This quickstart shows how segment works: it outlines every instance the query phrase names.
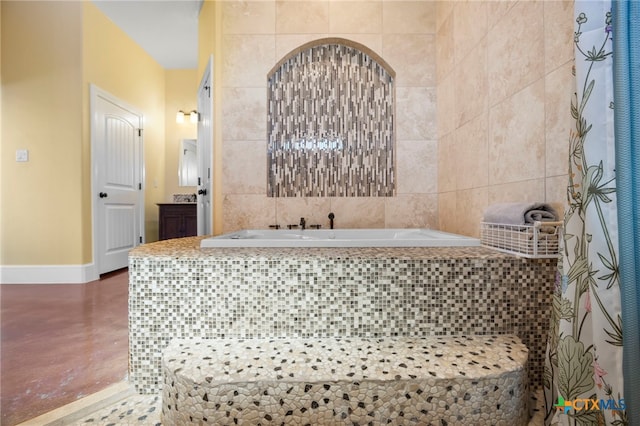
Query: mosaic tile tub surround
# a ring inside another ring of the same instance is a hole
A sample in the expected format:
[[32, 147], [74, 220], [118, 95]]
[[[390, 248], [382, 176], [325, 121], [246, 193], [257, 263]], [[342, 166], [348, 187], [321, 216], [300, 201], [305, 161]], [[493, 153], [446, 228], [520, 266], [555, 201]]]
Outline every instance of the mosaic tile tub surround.
[[528, 351], [516, 336], [502, 336], [395, 338], [252, 339], [204, 339], [173, 340], [164, 352], [163, 365], [165, 383], [162, 398], [162, 424], [288, 424], [292, 425], [377, 424], [482, 424], [527, 425], [529, 420], [529, 391], [526, 367]]
[[539, 385], [542, 377], [550, 297], [554, 284], [555, 262], [548, 259], [528, 260], [478, 247], [442, 248], [210, 249], [199, 249], [201, 236], [144, 244], [130, 252], [129, 325], [130, 347], [130, 379], [139, 393], [158, 393], [162, 385], [161, 354], [172, 338], [234, 338], [407, 337], [512, 334], [518, 336], [529, 349], [529, 375], [532, 386]]

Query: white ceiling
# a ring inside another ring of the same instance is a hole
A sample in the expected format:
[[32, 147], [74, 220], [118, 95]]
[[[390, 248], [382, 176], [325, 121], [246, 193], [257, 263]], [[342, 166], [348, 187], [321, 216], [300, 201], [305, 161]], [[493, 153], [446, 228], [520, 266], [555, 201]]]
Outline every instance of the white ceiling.
[[198, 17], [203, 0], [93, 0], [94, 4], [120, 28], [126, 33], [163, 67], [167, 69], [192, 69], [197, 68]]

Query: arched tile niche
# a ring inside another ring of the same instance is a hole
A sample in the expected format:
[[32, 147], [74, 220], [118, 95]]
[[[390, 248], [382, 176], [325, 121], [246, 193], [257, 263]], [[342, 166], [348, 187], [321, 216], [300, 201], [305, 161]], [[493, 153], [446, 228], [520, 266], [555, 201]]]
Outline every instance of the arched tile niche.
[[383, 59], [365, 46], [346, 39], [328, 38], [314, 41], [301, 46], [284, 57], [268, 74], [268, 176], [267, 195], [273, 197], [328, 197], [393, 196], [395, 192], [395, 73]]

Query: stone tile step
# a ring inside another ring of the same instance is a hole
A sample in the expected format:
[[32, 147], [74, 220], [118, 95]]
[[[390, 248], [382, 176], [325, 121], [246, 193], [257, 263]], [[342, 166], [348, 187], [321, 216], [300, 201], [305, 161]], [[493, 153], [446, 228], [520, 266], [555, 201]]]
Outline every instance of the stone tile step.
[[488, 336], [438, 336], [418, 338], [396, 337], [375, 338], [241, 339], [174, 339], [164, 351], [162, 364], [164, 379], [162, 398], [162, 419], [164, 424], [329, 424], [483, 424], [526, 425], [529, 420], [529, 391], [527, 373], [528, 350], [518, 337], [510, 335]]

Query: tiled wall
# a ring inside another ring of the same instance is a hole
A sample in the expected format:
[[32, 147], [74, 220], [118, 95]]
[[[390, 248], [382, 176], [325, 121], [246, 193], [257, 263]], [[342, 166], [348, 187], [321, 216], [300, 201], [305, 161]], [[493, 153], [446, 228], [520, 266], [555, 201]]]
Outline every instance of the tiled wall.
[[[437, 227], [437, 172], [435, 48], [435, 3], [424, 1], [320, 1], [225, 1], [221, 6], [221, 53], [215, 61], [221, 61], [222, 97], [221, 103], [223, 222], [222, 228], [224, 232], [245, 228], [265, 228], [271, 224], [296, 224], [305, 216], [307, 223], [328, 226], [328, 213], [334, 211], [336, 227]], [[268, 197], [267, 192], [267, 92], [269, 71], [291, 51], [308, 42], [327, 37], [339, 37], [362, 44], [381, 57], [396, 71], [396, 197]]]
[[508, 201], [546, 201], [554, 204], [561, 211], [566, 198], [568, 143], [571, 126], [570, 102], [573, 91], [572, 80], [573, 1], [484, 1], [462, 2], [445, 1], [437, 3], [437, 34], [438, 182], [439, 229], [477, 237], [483, 210], [492, 203]]
[[268, 78], [268, 134], [268, 183], [267, 194], [272, 197], [393, 196], [395, 184], [394, 137], [394, 118], [395, 114], [393, 72], [368, 54], [365, 48], [343, 39], [329, 38], [306, 45], [278, 66]]

